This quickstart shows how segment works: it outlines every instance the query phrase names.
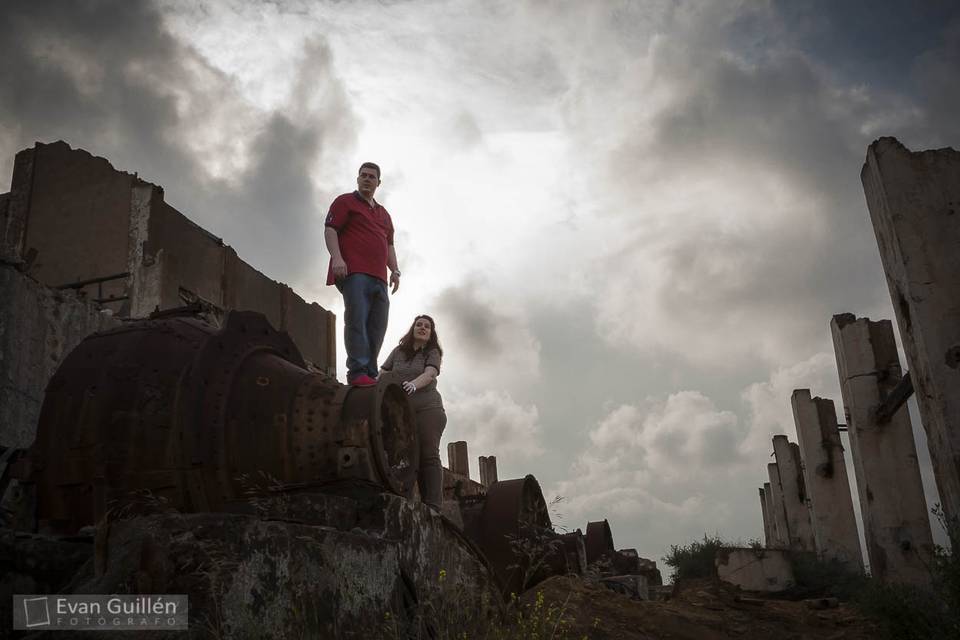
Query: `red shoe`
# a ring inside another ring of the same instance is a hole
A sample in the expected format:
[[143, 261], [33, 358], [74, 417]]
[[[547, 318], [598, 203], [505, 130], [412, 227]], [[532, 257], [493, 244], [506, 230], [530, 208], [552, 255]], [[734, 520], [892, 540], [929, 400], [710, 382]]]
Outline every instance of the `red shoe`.
[[374, 386], [377, 384], [376, 380], [365, 374], [362, 374], [353, 379], [350, 383], [351, 386], [362, 387], [369, 387]]

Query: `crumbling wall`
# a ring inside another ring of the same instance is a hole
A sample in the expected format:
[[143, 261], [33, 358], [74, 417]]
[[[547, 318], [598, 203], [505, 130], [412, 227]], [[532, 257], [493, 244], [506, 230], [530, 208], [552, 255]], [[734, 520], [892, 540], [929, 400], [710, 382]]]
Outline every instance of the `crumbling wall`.
[[9, 210], [10, 193], [4, 193], [0, 195], [0, 261], [13, 262], [13, 255], [4, 250], [4, 244], [3, 240], [6, 235], [6, 230], [11, 226], [11, 220]]
[[114, 169], [107, 160], [58, 142], [36, 145], [17, 154], [11, 190], [0, 203], [0, 260], [13, 263], [27, 262], [28, 273], [51, 288], [110, 277], [110, 280], [77, 286], [91, 297], [100, 298], [120, 317], [143, 318], [158, 309], [165, 310], [196, 301], [220, 314], [231, 309], [263, 312], [275, 328], [289, 332], [303, 355], [319, 370], [336, 374], [335, 316], [315, 303], [307, 303], [287, 285], [274, 281], [247, 264], [218, 237], [199, 226], [165, 201], [163, 188], [141, 180], [136, 175]]
[[29, 208], [29, 199], [33, 168], [33, 154], [21, 152], [15, 158], [10, 192], [4, 195], [5, 207], [0, 207], [0, 250], [0, 262], [17, 263], [21, 261], [27, 213]]
[[[24, 176], [22, 184], [29, 182], [29, 205], [23, 250], [25, 254], [36, 251], [29, 273], [38, 280], [50, 286], [57, 286], [127, 272], [126, 259], [131, 187], [136, 179], [135, 175], [115, 170], [108, 161], [81, 150], [74, 151], [66, 143], [58, 142], [21, 151], [18, 155], [33, 154], [29, 178]], [[104, 294], [122, 295], [124, 284], [122, 280], [104, 284]]]
[[83, 338], [96, 331], [118, 325], [119, 321], [107, 313], [98, 305], [71, 292], [54, 290], [44, 286], [9, 265], [0, 264], [0, 446], [23, 448], [29, 446], [33, 440], [47, 382], [62, 360]]
[[795, 585], [795, 580], [791, 558], [793, 554], [786, 550], [724, 547], [718, 550], [715, 559], [715, 566], [719, 580], [748, 591], [761, 592], [777, 592], [786, 590]]

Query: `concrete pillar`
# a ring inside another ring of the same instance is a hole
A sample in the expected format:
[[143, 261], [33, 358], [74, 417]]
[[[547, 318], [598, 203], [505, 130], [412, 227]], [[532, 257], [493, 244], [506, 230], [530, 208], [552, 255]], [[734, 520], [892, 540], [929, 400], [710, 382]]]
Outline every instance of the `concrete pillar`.
[[875, 413], [885, 395], [896, 386], [901, 374], [891, 321], [872, 322], [866, 318], [856, 319], [851, 313], [833, 316], [831, 324], [852, 455], [857, 481], [871, 573], [882, 580], [919, 584], [929, 582], [929, 566], [932, 554], [932, 538], [909, 414], [905, 408], [899, 411], [886, 423], [877, 425]]
[[802, 472], [802, 466], [799, 448], [795, 443], [790, 443], [785, 435], [773, 436], [773, 446], [783, 494], [784, 509], [786, 513], [789, 536], [789, 549], [796, 551], [815, 551], [816, 547]]
[[863, 561], [852, 500], [834, 404], [832, 400], [811, 396], [809, 389], [797, 389], [792, 393], [791, 402], [803, 464], [805, 484], [811, 505], [812, 522], [817, 551], [821, 558], [845, 562], [850, 567], [863, 572]]
[[771, 526], [772, 524], [768, 510], [767, 503], [763, 486], [759, 490], [759, 496], [761, 508], [764, 536], [764, 546], [767, 548], [771, 548], [775, 546], [774, 543], [775, 538], [772, 532]]
[[770, 541], [767, 546], [770, 548], [777, 548], [783, 546], [780, 541], [780, 537], [777, 528], [777, 524], [773, 504], [773, 490], [770, 482], [766, 482], [763, 487], [764, 493], [764, 499], [766, 507], [767, 515], [769, 519]]
[[463, 476], [469, 478], [469, 461], [467, 443], [463, 441], [448, 443], [448, 468], [452, 472]]
[[777, 535], [777, 547], [786, 548], [789, 544], [789, 532], [783, 498], [783, 494], [778, 467], [776, 463], [770, 463], [767, 465], [770, 482], [770, 491], [773, 520]]
[[950, 148], [913, 153], [893, 138], [881, 138], [869, 146], [861, 177], [922, 420], [926, 433], [941, 503], [948, 519], [960, 519], [960, 153]]
[[498, 480], [496, 456], [479, 456], [479, 465], [480, 483], [485, 487], [489, 487]]

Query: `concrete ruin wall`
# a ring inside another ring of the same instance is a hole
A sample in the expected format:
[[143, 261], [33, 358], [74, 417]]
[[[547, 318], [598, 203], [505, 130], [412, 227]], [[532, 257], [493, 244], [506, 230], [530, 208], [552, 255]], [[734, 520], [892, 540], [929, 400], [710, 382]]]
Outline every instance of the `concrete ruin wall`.
[[98, 305], [69, 291], [58, 291], [42, 285], [8, 264], [0, 264], [0, 375], [0, 445], [5, 447], [26, 448], [33, 441], [47, 383], [65, 355], [91, 333], [118, 325], [119, 321]]
[[[28, 174], [14, 177], [11, 194], [28, 189], [22, 197], [28, 206], [23, 210], [25, 230], [22, 255], [36, 252], [29, 267], [30, 276], [51, 287], [84, 280], [123, 273], [127, 270], [127, 244], [131, 187], [137, 179], [134, 175], [114, 170], [107, 160], [94, 157], [82, 151], [73, 151], [63, 142], [20, 151], [18, 157], [33, 154], [33, 162], [17, 162], [14, 169]], [[123, 280], [107, 284], [116, 296], [123, 292]]]
[[[19, 255], [13, 256], [12, 247], [7, 247], [6, 237], [8, 228], [12, 222], [9, 211], [10, 193], [0, 194], [0, 262], [13, 263], [19, 260]], [[15, 243], [18, 248], [20, 243]]]
[[867, 318], [856, 318], [851, 314], [834, 315], [831, 324], [852, 455], [858, 488], [871, 573], [882, 580], [919, 584], [928, 583], [933, 549], [932, 537], [909, 414], [904, 406], [885, 425], [877, 422], [876, 409], [902, 376], [891, 321], [872, 322]]
[[715, 566], [719, 580], [748, 591], [757, 592], [778, 592], [788, 590], [796, 584], [791, 553], [785, 550], [726, 547], [719, 549], [715, 557]]
[[4, 194], [0, 194], [3, 204], [0, 208], [0, 262], [15, 264], [20, 264], [22, 260], [21, 252], [24, 239], [26, 218], [29, 205], [30, 181], [32, 176], [33, 154], [20, 152], [15, 158], [11, 187], [11, 192]]
[[307, 360], [320, 370], [335, 375], [335, 316], [315, 303], [308, 304], [287, 286], [273, 281], [239, 258], [235, 251], [164, 201], [163, 189], [139, 179], [136, 175], [115, 170], [108, 161], [59, 142], [38, 145], [17, 154], [11, 191], [2, 198], [6, 203], [0, 244], [0, 257], [9, 262], [24, 263], [29, 274], [45, 285], [56, 287], [98, 278], [117, 277], [106, 282], [79, 287], [90, 296], [107, 298], [104, 303], [122, 317], [144, 317], [154, 311], [200, 302], [217, 314], [232, 309], [261, 311], [277, 329], [289, 333]]
[[960, 152], [949, 148], [913, 153], [893, 138], [885, 137], [869, 145], [861, 178], [905, 352], [927, 438], [942, 505], [949, 519], [960, 518]]

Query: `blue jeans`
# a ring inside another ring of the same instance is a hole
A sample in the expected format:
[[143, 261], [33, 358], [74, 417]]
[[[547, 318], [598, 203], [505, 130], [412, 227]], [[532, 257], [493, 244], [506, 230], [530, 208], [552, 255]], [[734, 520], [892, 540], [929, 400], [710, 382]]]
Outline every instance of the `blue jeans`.
[[378, 357], [387, 327], [389, 304], [387, 284], [378, 278], [362, 273], [354, 273], [335, 283], [343, 296], [345, 308], [344, 315], [344, 341], [347, 354], [347, 377], [348, 383], [360, 375], [378, 376]]

